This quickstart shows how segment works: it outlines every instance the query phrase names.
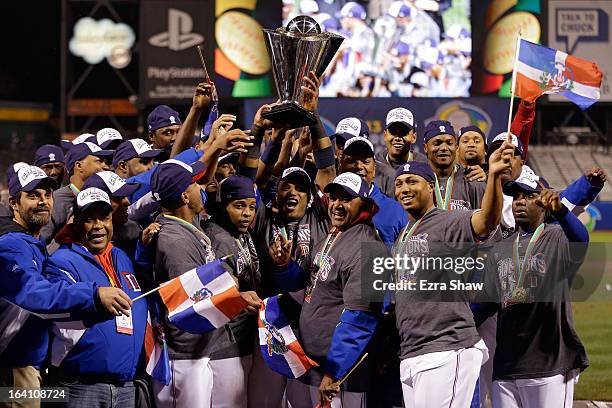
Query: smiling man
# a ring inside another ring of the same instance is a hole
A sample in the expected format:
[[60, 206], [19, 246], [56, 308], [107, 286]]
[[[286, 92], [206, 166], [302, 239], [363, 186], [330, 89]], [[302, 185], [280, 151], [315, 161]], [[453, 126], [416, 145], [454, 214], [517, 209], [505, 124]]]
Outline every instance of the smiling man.
[[336, 177], [324, 190], [329, 196], [328, 212], [332, 226], [324, 241], [318, 243], [302, 266], [292, 261], [290, 256], [292, 243], [282, 237], [270, 247], [269, 252], [274, 262], [277, 280], [284, 290], [293, 290], [306, 286], [305, 298], [299, 322], [301, 342], [306, 354], [321, 365], [310, 370], [299, 380], [310, 385], [312, 401], [320, 401], [322, 406], [331, 402], [332, 406], [360, 407], [365, 405], [365, 393], [369, 385], [372, 357], [364, 362], [340, 387], [339, 382], [366, 351], [377, 327], [379, 310], [363, 291], [371, 277], [368, 272], [374, 258], [387, 256], [388, 252], [372, 224], [372, 218], [378, 208], [368, 194], [369, 186], [358, 174], [347, 172]]
[[413, 161], [422, 162], [427, 162], [427, 157], [421, 153], [412, 149], [412, 147], [417, 141], [416, 125], [413, 114], [410, 110], [401, 107], [392, 109], [387, 113], [386, 122], [386, 126], [384, 132], [384, 139], [387, 150], [377, 153], [376, 158], [382, 165], [387, 167], [394, 172], [401, 166], [406, 163]]
[[[469, 406], [482, 363], [487, 360], [487, 349], [476, 330], [471, 310], [467, 301], [440, 302], [440, 291], [430, 295], [426, 292], [398, 290], [396, 294], [396, 323], [400, 336], [401, 360], [400, 371], [405, 405], [417, 408], [429, 408], [446, 407], [450, 405]], [[501, 219], [502, 199], [501, 174], [509, 168], [514, 147], [507, 140], [489, 160], [489, 176], [483, 198], [481, 210], [473, 212], [465, 210], [446, 211], [435, 206], [434, 196], [436, 177], [429, 165], [422, 163], [409, 163], [398, 169], [396, 179], [396, 198], [408, 213], [411, 220], [395, 243], [393, 255], [426, 258], [453, 258], [470, 256], [469, 248], [461, 245], [486, 240], [496, 229]], [[445, 271], [421, 267], [411, 271], [399, 268], [396, 272], [395, 282], [401, 284], [415, 283], [418, 288], [422, 279], [428, 282], [444, 282], [448, 274], [454, 274], [453, 270]]]
[[449, 121], [436, 120], [428, 123], [424, 132], [424, 148], [427, 155], [429, 164], [434, 172], [434, 189], [437, 207], [446, 210], [453, 210], [457, 209], [470, 210], [479, 209], [486, 183], [467, 180], [466, 170], [460, 165], [456, 163], [457, 149], [457, 138], [453, 127]]

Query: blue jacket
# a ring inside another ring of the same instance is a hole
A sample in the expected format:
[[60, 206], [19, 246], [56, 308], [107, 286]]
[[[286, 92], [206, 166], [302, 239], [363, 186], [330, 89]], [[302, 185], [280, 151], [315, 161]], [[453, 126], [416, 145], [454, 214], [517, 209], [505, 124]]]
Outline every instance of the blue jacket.
[[[59, 331], [60, 326], [56, 324], [53, 329], [51, 344], [51, 364], [76, 375], [103, 375], [112, 377], [119, 381], [127, 381], [133, 379], [139, 366], [144, 360], [143, 345], [147, 319], [147, 303], [146, 298], [133, 303], [131, 312], [133, 331], [131, 335], [118, 333], [115, 319], [101, 321], [86, 329], [82, 327]], [[104, 269], [94, 256], [82, 246], [74, 243], [63, 244], [50, 258], [48, 266], [45, 271], [50, 280], [58, 281], [93, 282], [100, 286], [111, 286], [110, 282]], [[136, 280], [132, 263], [125, 252], [115, 247], [111, 251], [114, 267], [121, 283], [121, 287], [130, 298], [134, 298], [142, 293]]]
[[372, 220], [377, 231], [380, 237], [387, 247], [391, 248], [402, 230], [409, 222], [407, 214], [404, 210], [400, 203], [390, 198], [383, 193], [375, 183], [372, 184], [370, 196], [375, 202], [379, 210], [374, 216]]
[[80, 283], [76, 285], [63, 282], [53, 283], [43, 277], [43, 267], [47, 261], [48, 257], [44, 243], [31, 235], [8, 217], [0, 217], [0, 283], [0, 366], [11, 367], [34, 366], [39, 368], [46, 357], [48, 347], [50, 322], [45, 319], [54, 319], [59, 321], [80, 319], [95, 312], [95, 299], [97, 295], [97, 287], [95, 283]]

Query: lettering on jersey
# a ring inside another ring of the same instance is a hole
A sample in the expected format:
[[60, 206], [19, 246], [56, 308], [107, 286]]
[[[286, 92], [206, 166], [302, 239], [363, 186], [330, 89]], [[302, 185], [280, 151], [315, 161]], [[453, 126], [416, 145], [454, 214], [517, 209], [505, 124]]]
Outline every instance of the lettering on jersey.
[[450, 202], [449, 207], [450, 211], [459, 209], [460, 210], [466, 210], [470, 211], [472, 210], [471, 205], [468, 201], [463, 200], [451, 199]]
[[309, 253], [311, 235], [310, 226], [307, 224], [301, 224], [298, 226], [298, 230], [297, 243], [299, 252], [302, 257], [307, 256]]
[[[543, 253], [537, 253], [530, 256], [527, 262], [525, 275], [522, 287], [526, 290], [527, 296], [526, 302], [533, 301], [534, 297], [533, 291], [537, 289], [539, 285], [543, 280], [547, 269], [547, 264]], [[517, 287], [516, 277], [514, 271], [514, 263], [512, 258], [505, 258], [497, 261], [498, 274], [503, 295], [504, 305], [513, 303], [512, 301], [513, 293]], [[524, 262], [524, 257], [520, 257], [520, 263]]]
[[128, 272], [121, 272], [121, 274], [124, 278], [124, 280], [127, 284], [129, 289], [136, 292], [142, 291], [137, 281], [136, 277], [132, 274]]
[[429, 234], [427, 233], [423, 233], [421, 234], [413, 235], [405, 244], [404, 248], [402, 249], [404, 253], [411, 255], [422, 255], [426, 256], [429, 255], [429, 248], [427, 239]]

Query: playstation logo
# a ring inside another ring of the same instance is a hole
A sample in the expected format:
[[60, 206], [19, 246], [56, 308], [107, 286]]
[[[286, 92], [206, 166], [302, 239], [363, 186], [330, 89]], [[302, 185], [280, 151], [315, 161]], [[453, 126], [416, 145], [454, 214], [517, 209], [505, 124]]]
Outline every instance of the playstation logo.
[[188, 13], [174, 8], [168, 8], [168, 31], [156, 34], [149, 38], [149, 43], [154, 46], [159, 47], [166, 47], [175, 51], [180, 51], [202, 43], [204, 39], [202, 35], [192, 32], [193, 26], [193, 19]]

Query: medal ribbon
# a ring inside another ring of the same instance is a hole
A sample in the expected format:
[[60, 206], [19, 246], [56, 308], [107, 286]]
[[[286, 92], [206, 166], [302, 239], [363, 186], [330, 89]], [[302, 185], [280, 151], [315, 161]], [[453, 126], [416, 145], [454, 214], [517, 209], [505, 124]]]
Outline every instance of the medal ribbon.
[[320, 269], [323, 263], [323, 262], [327, 257], [333, 246], [340, 236], [342, 232], [333, 227], [327, 237], [323, 247], [319, 254], [320, 255], [317, 264]]
[[434, 172], [435, 182], [435, 192], [437, 204], [437, 207], [446, 210], [448, 210], [449, 205], [453, 187], [454, 183], [454, 179], [457, 168], [456, 165], [452, 173], [449, 177], [446, 183], [445, 194], [444, 200], [442, 198], [439, 182], [437, 175]]
[[412, 236], [421, 222], [429, 212], [434, 208], [436, 207], [431, 207], [431, 208], [427, 210], [425, 214], [415, 222], [414, 222], [412, 226], [408, 230], [408, 225], [405, 227], [402, 235], [401, 242], [404, 243]]
[[523, 285], [524, 274], [525, 274], [527, 262], [532, 251], [537, 241], [540, 237], [544, 229], [544, 223], [541, 223], [536, 229], [530, 239], [529, 243], [525, 252], [524, 257], [522, 264], [521, 265], [518, 246], [519, 242], [520, 232], [518, 233], [513, 245], [513, 254], [514, 270], [516, 281], [516, 289], [521, 288]]
[[70, 189], [75, 197], [80, 193], [80, 191], [74, 184], [70, 183], [69, 186]]

